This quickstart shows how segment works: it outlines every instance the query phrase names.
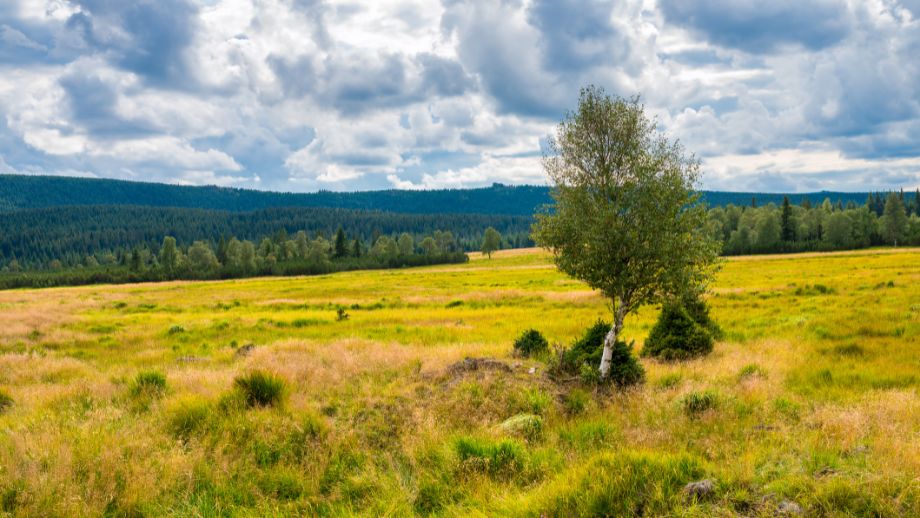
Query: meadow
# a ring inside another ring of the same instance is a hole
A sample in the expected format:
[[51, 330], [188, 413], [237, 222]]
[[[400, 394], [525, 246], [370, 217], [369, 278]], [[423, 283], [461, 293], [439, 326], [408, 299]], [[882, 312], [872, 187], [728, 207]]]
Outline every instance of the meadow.
[[[709, 357], [666, 364], [642, 358], [648, 379], [636, 389], [608, 392], [547, 378], [544, 361], [512, 358], [512, 342], [524, 329], [537, 328], [553, 343], [569, 344], [609, 310], [601, 296], [556, 271], [545, 252], [515, 249], [463, 264], [299, 277], [0, 291], [0, 516], [264, 516], [319, 515], [568, 516], [581, 515], [772, 516], [793, 501], [809, 516], [920, 516], [920, 248], [785, 256], [740, 257], [725, 261], [709, 296], [713, 316], [726, 332]], [[250, 372], [268, 373], [283, 384], [264, 406], [240, 395]], [[658, 312], [650, 306], [628, 319], [625, 334], [640, 347]], [[713, 493], [696, 499], [681, 491], [688, 481], [713, 480]], [[504, 362], [472, 369], [465, 357], [490, 357]]]

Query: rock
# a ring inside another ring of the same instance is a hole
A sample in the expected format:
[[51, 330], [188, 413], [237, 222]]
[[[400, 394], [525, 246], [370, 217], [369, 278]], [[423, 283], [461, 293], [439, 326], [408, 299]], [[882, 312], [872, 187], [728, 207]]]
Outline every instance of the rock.
[[532, 375], [536, 373], [536, 367], [532, 367], [528, 370], [528, 374], [530, 374]]
[[800, 516], [804, 514], [802, 507], [798, 504], [794, 502], [787, 500], [783, 500], [777, 507], [776, 516]]
[[494, 370], [506, 372], [511, 372], [511, 367], [507, 364], [498, 360], [490, 358], [467, 358], [451, 365], [447, 369], [449, 373], [454, 374], [482, 370]]
[[236, 350], [236, 357], [245, 357], [249, 355], [255, 347], [254, 344], [250, 343], [245, 345]]
[[683, 492], [688, 496], [692, 498], [703, 499], [711, 495], [715, 489], [715, 483], [711, 480], [705, 479], [703, 480], [688, 483], [683, 489]]
[[194, 356], [181, 356], [177, 358], [177, 362], [184, 363], [188, 363], [205, 362], [209, 360], [206, 358]]
[[541, 417], [533, 414], [518, 414], [504, 421], [499, 426], [503, 431], [510, 434], [524, 437], [529, 439], [537, 437], [542, 433], [543, 427], [543, 421]]

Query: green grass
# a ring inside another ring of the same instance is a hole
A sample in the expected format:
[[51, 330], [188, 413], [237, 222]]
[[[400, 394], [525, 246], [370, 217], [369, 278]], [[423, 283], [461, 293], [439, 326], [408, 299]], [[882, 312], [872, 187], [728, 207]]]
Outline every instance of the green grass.
[[[795, 501], [811, 516], [908, 516], [920, 514], [920, 455], [915, 434], [920, 425], [920, 251], [740, 258], [726, 261], [708, 300], [725, 336], [708, 356], [674, 364], [641, 358], [647, 383], [624, 390], [583, 385], [576, 375], [550, 380], [544, 358], [513, 357], [513, 342], [525, 329], [538, 328], [551, 345], [569, 346], [599, 319], [611, 319], [605, 301], [581, 283], [557, 273], [544, 253], [509, 251], [467, 264], [304, 277], [5, 291], [0, 299], [0, 516], [257, 516], [314, 515], [567, 516], [586, 515], [771, 516], [783, 500]], [[653, 306], [628, 317], [624, 337], [638, 351], [659, 314]], [[685, 483], [706, 478], [716, 482], [710, 498], [690, 502], [681, 491]], [[467, 357], [493, 357], [511, 370], [450, 368]], [[346, 307], [349, 318], [337, 321], [337, 309]]]

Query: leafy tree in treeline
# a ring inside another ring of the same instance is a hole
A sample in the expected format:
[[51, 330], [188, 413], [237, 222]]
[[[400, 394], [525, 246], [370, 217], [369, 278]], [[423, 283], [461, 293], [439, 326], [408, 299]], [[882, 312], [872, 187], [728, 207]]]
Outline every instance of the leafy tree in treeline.
[[[806, 203], [800, 206], [783, 203], [781, 207], [770, 204], [756, 208], [735, 206], [719, 207], [708, 210], [709, 223], [708, 227], [714, 235], [723, 242], [723, 253], [730, 255], [743, 254], [837, 250], [887, 245], [920, 244], [920, 215], [910, 214], [898, 193], [891, 193], [886, 197], [874, 193], [869, 195], [865, 205], [835, 203], [827, 199], [817, 206]], [[876, 211], [879, 200], [884, 198], [886, 203], [880, 218]], [[776, 229], [774, 223], [778, 218], [781, 238], [776, 241]]]
[[501, 248], [501, 235], [498, 231], [491, 227], [488, 227], [484, 232], [481, 252], [485, 254], [490, 258], [492, 253]]
[[178, 279], [205, 279], [243, 277], [255, 275], [277, 275], [310, 274], [362, 268], [383, 268], [416, 265], [462, 262], [468, 259], [463, 252], [455, 251], [450, 232], [435, 231], [444, 247], [440, 247], [432, 236], [426, 236], [421, 247], [425, 254], [417, 254], [413, 237], [405, 232], [397, 238], [382, 234], [372, 246], [370, 254], [364, 254], [362, 241], [356, 238], [350, 248], [346, 244], [344, 256], [336, 257], [336, 247], [319, 233], [312, 241], [302, 230], [289, 239], [286, 232], [277, 232], [273, 238], [264, 237], [257, 248], [250, 240], [240, 240], [235, 237], [225, 240], [224, 261], [220, 260], [211, 244], [200, 240], [193, 242], [184, 252], [172, 236], [166, 236], [156, 254], [140, 246], [123, 255], [125, 264], [63, 269], [57, 271], [13, 273], [20, 271], [16, 261], [6, 266], [7, 275], [0, 275], [0, 288], [21, 287], [36, 287], [104, 282], [130, 282]]

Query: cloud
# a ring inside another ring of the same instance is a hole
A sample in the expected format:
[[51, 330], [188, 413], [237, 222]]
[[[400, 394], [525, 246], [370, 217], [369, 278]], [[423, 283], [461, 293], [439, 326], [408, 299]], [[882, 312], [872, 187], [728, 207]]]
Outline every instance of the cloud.
[[68, 25], [82, 37], [84, 42], [95, 51], [108, 55], [114, 63], [161, 87], [173, 87], [187, 84], [192, 78], [192, 71], [187, 60], [185, 51], [193, 41], [197, 27], [197, 8], [189, 0], [142, 0], [127, 2], [120, 0], [74, 0], [81, 10], [70, 18]]
[[754, 0], [660, 0], [659, 6], [668, 22], [691, 30], [703, 36], [713, 43], [754, 53], [768, 53], [784, 46], [804, 47], [809, 50], [819, 50], [840, 42], [850, 30], [850, 20], [846, 3], [841, 0], [816, 0], [805, 2], [793, 0], [777, 0], [766, 2]]
[[0, 5], [0, 170], [22, 173], [77, 174], [195, 184], [209, 183], [285, 190], [465, 187], [504, 183], [545, 183], [538, 159], [544, 139], [576, 101], [580, 87], [593, 83], [623, 97], [638, 93], [661, 129], [704, 160], [705, 186], [732, 189], [896, 188], [917, 186], [920, 130], [920, 5], [914, 0], [778, 2], [675, 0], [442, 0], [385, 0], [355, 3], [305, 0], [10, 0]]

